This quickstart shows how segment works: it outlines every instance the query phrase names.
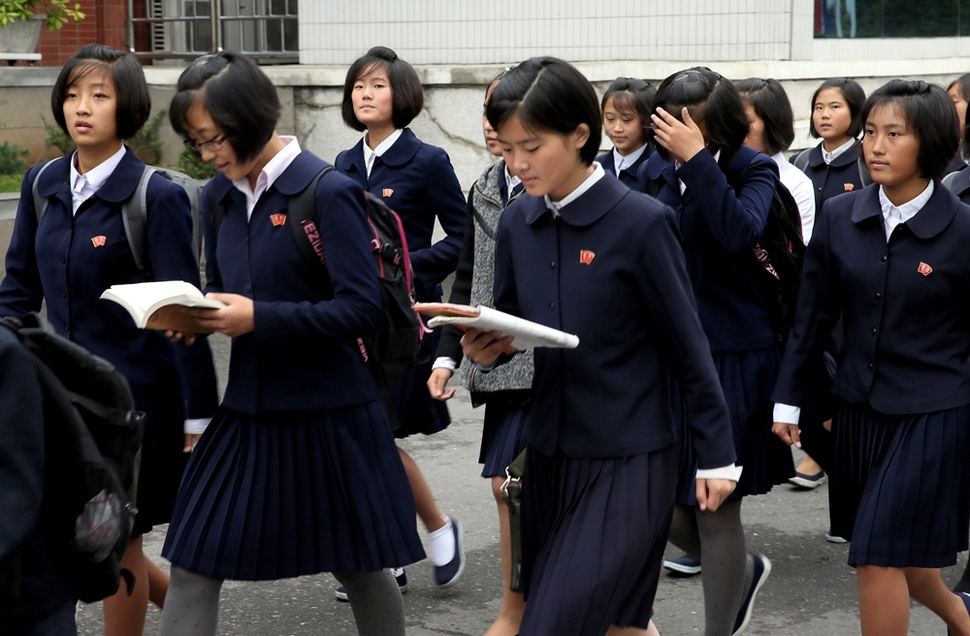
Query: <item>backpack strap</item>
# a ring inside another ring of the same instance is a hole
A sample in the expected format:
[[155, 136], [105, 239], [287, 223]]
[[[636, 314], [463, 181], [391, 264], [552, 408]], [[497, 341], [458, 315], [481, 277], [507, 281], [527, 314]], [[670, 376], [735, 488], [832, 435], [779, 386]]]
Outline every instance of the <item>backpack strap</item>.
[[122, 217], [126, 235], [135, 263], [139, 270], [146, 272], [149, 278], [153, 279], [150, 261], [148, 257], [147, 224], [147, 189], [151, 176], [157, 171], [151, 166], [146, 165], [133, 194], [122, 205]]
[[798, 153], [794, 158], [791, 163], [796, 167], [803, 172], [809, 167], [811, 147]]
[[41, 166], [32, 183], [32, 194], [35, 212], [38, 224], [47, 207], [48, 199], [40, 195], [38, 190], [38, 186], [41, 175], [48, 169], [53, 162], [53, 160], [47, 162]]
[[287, 222], [301, 256], [311, 269], [317, 269], [321, 266], [326, 270], [326, 260], [319, 242], [319, 232], [315, 222], [315, 198], [317, 186], [320, 180], [324, 175], [333, 170], [333, 166], [327, 166], [318, 173], [304, 190], [298, 194], [290, 198], [288, 205]]
[[952, 192], [954, 183], [957, 177], [960, 173], [960, 171], [955, 171], [957, 172], [952, 172], [943, 177], [941, 181], [942, 186], [943, 186]]

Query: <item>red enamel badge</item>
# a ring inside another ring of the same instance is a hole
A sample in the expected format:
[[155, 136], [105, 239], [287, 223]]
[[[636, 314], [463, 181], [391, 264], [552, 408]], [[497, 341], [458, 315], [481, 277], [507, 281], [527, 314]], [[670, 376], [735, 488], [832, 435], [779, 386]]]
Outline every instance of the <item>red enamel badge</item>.
[[106, 236], [101, 235], [90, 238], [92, 243], [95, 248], [103, 247], [106, 243]]
[[580, 250], [580, 263], [586, 265], [590, 265], [593, 261], [595, 257], [595, 253], [589, 250]]
[[844, 186], [844, 190], [847, 191], [852, 191], [854, 188], [854, 184], [850, 183], [845, 183]]
[[920, 262], [919, 267], [918, 265], [917, 271], [925, 277], [929, 275], [933, 270], [931, 266], [924, 262]]
[[286, 220], [286, 215], [281, 213], [273, 214], [270, 217], [271, 222], [274, 227], [282, 226]]
[[385, 198], [389, 198], [393, 195], [394, 191], [393, 189], [389, 188], [384, 188], [382, 192], [383, 197]]

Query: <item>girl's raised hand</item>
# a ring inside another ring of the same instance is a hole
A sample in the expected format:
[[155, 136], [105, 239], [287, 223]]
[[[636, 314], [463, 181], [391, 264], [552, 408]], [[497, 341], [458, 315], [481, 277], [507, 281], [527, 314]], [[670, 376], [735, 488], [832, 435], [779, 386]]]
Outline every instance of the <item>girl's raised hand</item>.
[[220, 293], [210, 293], [206, 296], [226, 303], [226, 307], [219, 309], [192, 309], [188, 310], [201, 327], [208, 331], [221, 333], [231, 337], [236, 337], [254, 331], [254, 307], [252, 299], [238, 294]]
[[654, 139], [665, 148], [675, 160], [681, 164], [685, 163], [706, 147], [702, 131], [692, 119], [686, 107], [681, 110], [683, 122], [659, 106], [656, 114], [651, 115], [654, 131]]

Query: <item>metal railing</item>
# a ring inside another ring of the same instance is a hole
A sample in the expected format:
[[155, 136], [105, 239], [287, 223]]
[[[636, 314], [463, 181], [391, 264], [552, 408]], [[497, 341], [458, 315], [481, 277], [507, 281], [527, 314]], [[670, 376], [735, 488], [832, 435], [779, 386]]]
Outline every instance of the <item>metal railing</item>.
[[297, 0], [144, 0], [138, 3], [145, 10], [136, 17], [136, 0], [128, 0], [127, 45], [136, 56], [145, 59], [191, 59], [228, 48], [242, 52], [262, 63], [296, 63], [299, 59]]

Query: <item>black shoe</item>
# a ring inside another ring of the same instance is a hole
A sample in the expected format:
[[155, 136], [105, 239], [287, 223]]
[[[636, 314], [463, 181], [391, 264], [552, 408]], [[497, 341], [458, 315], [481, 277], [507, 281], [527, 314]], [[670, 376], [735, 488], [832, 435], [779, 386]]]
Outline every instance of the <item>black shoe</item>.
[[679, 557], [672, 559], [663, 559], [663, 566], [664, 568], [674, 573], [686, 576], [696, 575], [702, 571], [701, 561], [699, 557], [685, 553]]
[[754, 566], [754, 570], [751, 585], [746, 594], [742, 602], [741, 607], [738, 613], [732, 636], [736, 636], [742, 632], [747, 626], [750, 620], [756, 595], [767, 578], [771, 571], [771, 563], [768, 558], [762, 555], [753, 554]]
[[436, 586], [441, 589], [449, 588], [458, 582], [463, 573], [465, 562], [463, 547], [462, 525], [456, 520], [451, 517], [452, 531], [454, 536], [455, 546], [454, 556], [450, 562], [443, 566], [435, 566], [434, 570]]

